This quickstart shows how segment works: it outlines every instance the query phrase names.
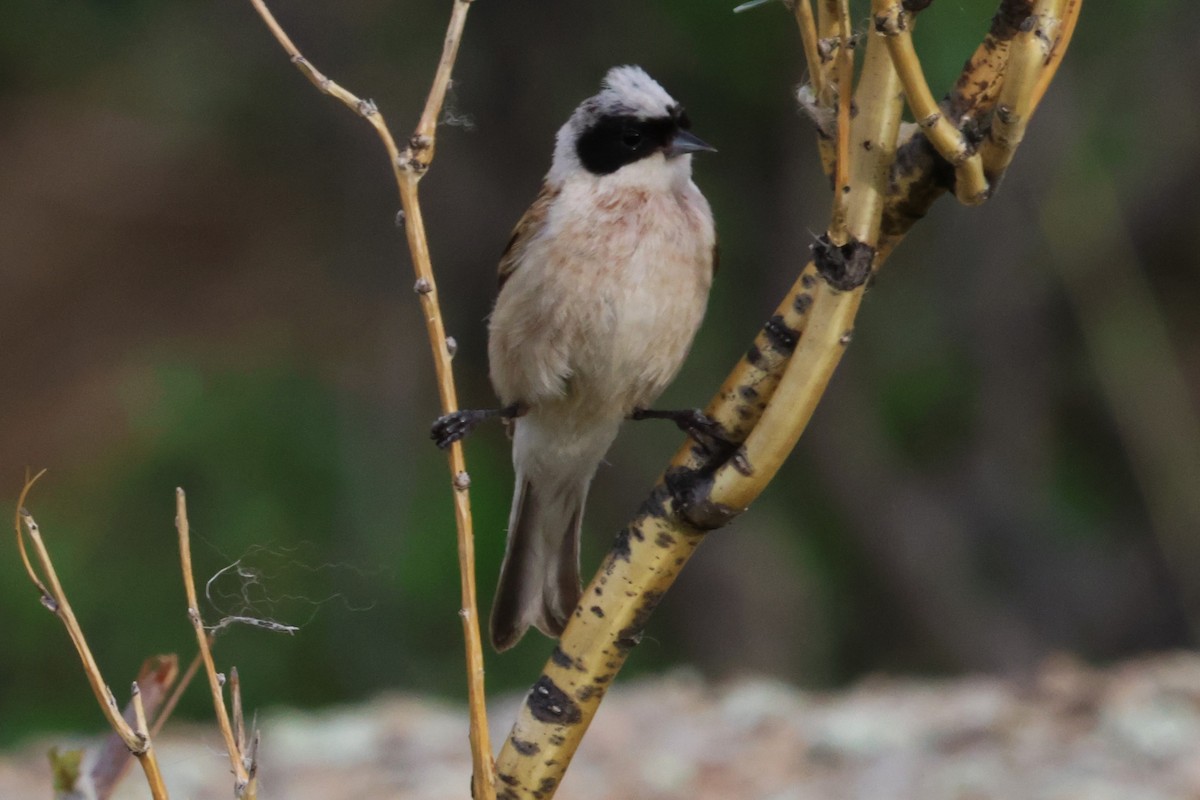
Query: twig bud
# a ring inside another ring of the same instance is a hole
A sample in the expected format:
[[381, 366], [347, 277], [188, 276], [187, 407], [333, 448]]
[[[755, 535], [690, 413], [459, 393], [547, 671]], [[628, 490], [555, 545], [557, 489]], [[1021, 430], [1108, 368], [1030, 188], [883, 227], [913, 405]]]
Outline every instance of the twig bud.
[[423, 278], [418, 278], [414, 285], [414, 291], [421, 295], [426, 295], [433, 291], [433, 287], [429, 280]]

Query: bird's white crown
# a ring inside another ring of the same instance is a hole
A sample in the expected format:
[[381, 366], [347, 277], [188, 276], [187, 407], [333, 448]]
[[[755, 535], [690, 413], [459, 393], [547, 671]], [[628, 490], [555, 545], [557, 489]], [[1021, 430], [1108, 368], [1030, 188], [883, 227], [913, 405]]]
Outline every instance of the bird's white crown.
[[603, 79], [601, 91], [584, 103], [590, 110], [597, 114], [629, 115], [644, 119], [669, 117], [672, 111], [678, 104], [663, 88], [640, 67], [628, 65], [611, 68]]

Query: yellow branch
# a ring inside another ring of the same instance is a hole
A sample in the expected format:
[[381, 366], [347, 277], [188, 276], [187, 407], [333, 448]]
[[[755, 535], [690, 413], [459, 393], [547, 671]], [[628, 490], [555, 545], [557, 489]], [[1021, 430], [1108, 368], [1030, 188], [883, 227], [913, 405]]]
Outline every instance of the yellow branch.
[[918, 124], [941, 155], [955, 168], [956, 176], [955, 190], [959, 201], [969, 205], [979, 204], [987, 198], [988, 185], [984, 177], [982, 161], [959, 129], [940, 109], [928, 85], [914, 47], [911, 32], [915, 18], [914, 14], [904, 9], [900, 0], [872, 0], [875, 30], [885, 38], [893, 61], [903, 84], [908, 103]]
[[[711, 491], [712, 501], [735, 511], [746, 508], [776, 473], [800, 437], [851, 337], [866, 274], [849, 278], [841, 289], [827, 277], [816, 285], [807, 326], [769, 405], [743, 445], [744, 457], [753, 470], [748, 474], [731, 462], [717, 471]], [[901, 85], [886, 51], [877, 37], [869, 40], [862, 78], [855, 97], [859, 112], [850, 128], [848, 147], [854, 153], [847, 180], [844, 242], [838, 242], [831, 227], [830, 245], [840, 246], [836, 258], [844, 253], [868, 260], [858, 268], [870, 268], [890, 185], [889, 179], [902, 107]], [[818, 252], [818, 262], [835, 254]]]
[[1033, 109], [1037, 108], [1061, 64], [1074, 33], [1080, 14], [1083, 0], [1060, 0], [1061, 8], [1058, 13], [1061, 23], [1058, 36], [1053, 45], [1045, 66], [1040, 75], [1034, 90], [1031, 104]]
[[1037, 0], [1028, 22], [1015, 37], [1011, 46], [1003, 84], [998, 97], [994, 117], [987, 136], [980, 147], [980, 153], [988, 180], [994, 182], [1001, 177], [1010, 164], [1017, 148], [1023, 139], [1033, 108], [1033, 97], [1036, 84], [1043, 73], [1061, 24], [1056, 12], [1062, 0]]
[[[942, 104], [949, 118], [959, 126], [976, 126], [992, 114], [1004, 86], [1014, 38], [1019, 34], [1023, 22], [1028, 16], [1027, 0], [1002, 0], [988, 32], [964, 67], [954, 86]], [[885, 257], [953, 182], [946, 176], [938, 178], [937, 154], [921, 129], [916, 124], [906, 124], [902, 129], [884, 220], [885, 225], [880, 238], [878, 257]], [[1029, 116], [1035, 110], [1065, 54], [1081, 10], [1082, 0], [1057, 0], [1055, 15], [1061, 15], [1060, 31], [1034, 89]]]
[[817, 33], [817, 26], [810, 0], [791, 0], [793, 13], [800, 31], [802, 46], [809, 74], [809, 84], [800, 88], [798, 96], [802, 107], [814, 121], [818, 134], [817, 140], [818, 152], [823, 170], [830, 179], [834, 179], [837, 157], [834, 141], [837, 112], [832, 106], [834, 98], [830, 90], [830, 62], [824, 54], [826, 51]]

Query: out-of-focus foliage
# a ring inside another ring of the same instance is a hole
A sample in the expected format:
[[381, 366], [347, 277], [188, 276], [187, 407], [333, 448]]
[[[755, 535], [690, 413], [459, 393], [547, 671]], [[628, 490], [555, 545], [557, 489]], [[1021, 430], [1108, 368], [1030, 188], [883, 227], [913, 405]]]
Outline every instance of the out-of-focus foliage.
[[[174, 485], [188, 489], [200, 577], [216, 575], [206, 616], [246, 615], [300, 625], [295, 637], [235, 626], [216, 645], [221, 668], [238, 665], [249, 704], [319, 704], [397, 688], [460, 696], [463, 683], [453, 525], [443, 457], [426, 439], [437, 401], [388, 168], [369, 128], [310, 87], [288, 63], [246, 3], [7, 1], [0, 33], [0, 253], [4, 388], [0, 398], [0, 498], [11, 508], [26, 465], [51, 468], [31, 499], [72, 600], [110, 682], [120, 688], [153, 651], [191, 655], [172, 524]], [[638, 670], [686, 660], [713, 674], [762, 670], [811, 686], [843, 682], [871, 670], [1019, 670], [1056, 648], [1099, 659], [1189, 642], [1200, 570], [1187, 570], [1188, 479], [1200, 486], [1200, 461], [1190, 447], [1200, 375], [1196, 206], [1200, 10], [1183, 0], [1162, 0], [1109, 10], [1087, 7], [1071, 52], [999, 194], [981, 210], [939, 204], [886, 266], [864, 306], [856, 339], [792, 462], [754, 510], [711, 537], [660, 611], [630, 665]], [[828, 197], [810, 131], [791, 99], [804, 67], [792, 21], [780, 6], [732, 16], [729, 3], [479, 1], [472, 10], [435, 166], [422, 187], [463, 402], [489, 406], [484, 334], [498, 254], [547, 168], [554, 131], [612, 64], [641, 63], [688, 106], [697, 131], [721, 150], [695, 167], [719, 220], [723, 264], [706, 324], [665, 407], [703, 404], [783, 291], [826, 222]], [[303, 50], [328, 74], [378, 103], [401, 136], [414, 124], [440, 44], [449, 2], [289, 2], [274, 7]], [[6, 741], [35, 729], [99, 727], [94, 705], [61, 629], [38, 604], [11, 549], [0, 562], [0, 736]], [[678, 432], [648, 424], [619, 442], [597, 480], [588, 514], [586, 563], [594, 564], [678, 441]], [[485, 614], [502, 549], [511, 478], [503, 433], [482, 430], [468, 445]], [[932, 85], [946, 87], [987, 26], [994, 3], [936, 4], [922, 16], [917, 38]], [[489, 689], [527, 685], [549, 649], [533, 635], [514, 652], [488, 660]]]

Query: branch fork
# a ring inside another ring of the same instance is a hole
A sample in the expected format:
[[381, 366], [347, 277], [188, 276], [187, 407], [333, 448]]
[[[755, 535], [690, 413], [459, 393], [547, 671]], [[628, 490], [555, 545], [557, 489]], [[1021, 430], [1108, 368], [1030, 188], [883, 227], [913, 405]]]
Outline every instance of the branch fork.
[[[443, 417], [458, 410], [457, 394], [451, 366], [452, 352], [444, 326], [417, 187], [429, 168], [436, 152], [436, 127], [443, 108], [471, 0], [454, 0], [441, 54], [422, 115], [402, 151], [374, 102], [362, 100], [321, 73], [304, 57], [268, 9], [264, 0], [249, 0], [291, 61], [320, 91], [335, 98], [372, 125], [384, 147], [394, 174], [402, 209], [396, 220], [404, 225], [416, 279], [415, 289], [424, 314], [436, 375]], [[476, 598], [473, 527], [470, 507], [469, 480], [461, 442], [454, 442], [448, 449], [451, 488], [455, 511], [460, 572], [461, 617], [467, 666], [468, 699], [470, 711], [470, 740], [473, 766], [472, 789], [474, 800], [490, 800], [495, 797], [495, 774], [487, 723], [482, 642]]]

